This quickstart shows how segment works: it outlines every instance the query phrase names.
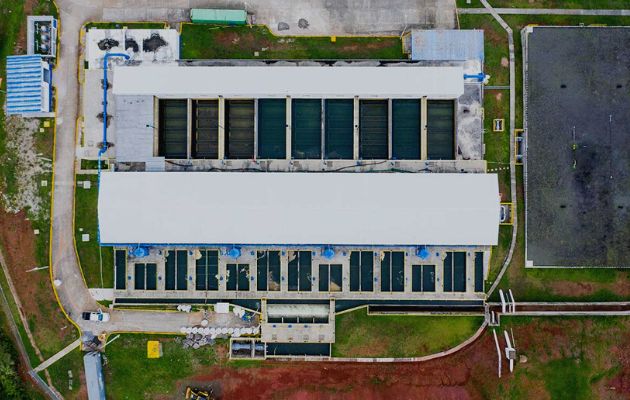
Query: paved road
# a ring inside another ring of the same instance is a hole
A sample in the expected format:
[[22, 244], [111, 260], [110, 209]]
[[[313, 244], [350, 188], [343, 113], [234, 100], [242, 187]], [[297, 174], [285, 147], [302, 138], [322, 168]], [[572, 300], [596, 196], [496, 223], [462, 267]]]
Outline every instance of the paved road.
[[[514, 15], [567, 15], [590, 16], [630, 16], [630, 9], [619, 9], [615, 10], [603, 9], [551, 9], [529, 8], [494, 8], [494, 10], [497, 14]], [[457, 13], [464, 14], [491, 14], [492, 12], [487, 8], [459, 8]]]
[[[78, 112], [79, 90], [77, 75], [78, 44], [80, 27], [86, 21], [100, 18], [102, 14], [102, 5], [93, 1], [90, 6], [81, 1], [59, 0], [58, 4], [61, 24], [60, 51], [54, 76], [57, 103], [57, 118], [54, 175], [54, 201], [52, 213], [52, 274], [57, 293], [64, 310], [72, 320], [79, 321], [82, 310], [96, 310], [97, 304], [91, 297], [83, 280], [74, 249], [72, 216], [73, 212], [75, 136], [75, 125]], [[82, 328], [97, 330], [86, 324]]]
[[[104, 0], [103, 20], [119, 21], [162, 20], [177, 22], [188, 20], [189, 8], [238, 8], [246, 10], [255, 17], [255, 23], [268, 25], [272, 31], [279, 34], [304, 35], [382, 34], [388, 33], [397, 35], [404, 29], [415, 28], [435, 28], [450, 29], [455, 27], [455, 0], [263, 0], [249, 0], [245, 1], [223, 0]], [[279, 23], [284, 25], [283, 30], [279, 30]]]

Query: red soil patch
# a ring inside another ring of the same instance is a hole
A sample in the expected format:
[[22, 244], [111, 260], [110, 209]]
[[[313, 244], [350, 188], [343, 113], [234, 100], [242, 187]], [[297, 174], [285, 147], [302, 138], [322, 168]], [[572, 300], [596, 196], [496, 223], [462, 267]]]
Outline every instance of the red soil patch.
[[[16, 39], [16, 44], [14, 50], [15, 54], [21, 54], [26, 53], [27, 42], [26, 38], [27, 28], [25, 21], [20, 27], [20, 30]], [[26, 0], [24, 3], [24, 13], [25, 17], [32, 14], [33, 10], [37, 4], [37, 0]]]
[[22, 305], [22, 311], [32, 328], [34, 323], [38, 328], [32, 332], [45, 356], [52, 350], [41, 348], [42, 344], [56, 342], [55, 337], [50, 337], [51, 334], [57, 336], [61, 342], [69, 335], [75, 335], [75, 330], [70, 327], [68, 322], [58, 306], [53, 293], [48, 270], [43, 270], [32, 272], [26, 272], [36, 266], [35, 251], [35, 237], [31, 223], [27, 220], [24, 212], [13, 214], [0, 209], [0, 240], [8, 269]]
[[190, 378], [195, 382], [218, 382], [220, 399], [297, 399], [301, 400], [314, 399], [359, 399], [363, 400], [396, 398], [401, 399], [480, 399], [486, 397], [479, 390], [478, 381], [496, 380], [496, 353], [493, 340], [490, 335], [484, 335], [480, 340], [468, 348], [453, 356], [424, 363], [407, 363], [385, 364], [281, 362], [265, 362], [261, 368], [244, 368], [214, 367], [206, 375]]
[[591, 295], [601, 290], [606, 289], [611, 291], [619, 296], [627, 297], [630, 296], [630, 280], [624, 279], [620, 279], [611, 284], [584, 282], [574, 282], [570, 281], [554, 282], [550, 285], [553, 293], [557, 295], [578, 297]]
[[613, 356], [620, 361], [621, 371], [615, 376], [607, 382], [605, 389], [621, 395], [626, 398], [630, 398], [630, 338], [626, 336], [625, 340], [617, 346], [612, 349]]

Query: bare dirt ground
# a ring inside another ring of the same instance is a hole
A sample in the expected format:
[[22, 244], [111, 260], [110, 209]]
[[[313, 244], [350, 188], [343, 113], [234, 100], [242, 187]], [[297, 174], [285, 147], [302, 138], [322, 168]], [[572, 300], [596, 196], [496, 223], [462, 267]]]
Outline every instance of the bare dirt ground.
[[6, 212], [0, 208], [0, 238], [12, 280], [15, 286], [22, 305], [22, 311], [25, 315], [35, 338], [44, 356], [49, 356], [61, 349], [58, 344], [70, 341], [76, 333], [60, 309], [54, 297], [48, 270], [42, 270], [31, 272], [26, 271], [36, 266], [35, 253], [35, 237], [30, 221], [26, 220], [25, 212], [13, 213]]
[[[569, 379], [580, 370], [587, 370], [586, 375], [575, 385], [587, 388], [581, 395], [611, 399], [630, 398], [630, 337], [621, 341], [617, 339], [630, 329], [630, 319], [556, 319], [510, 320], [502, 328], [513, 329], [519, 353], [527, 357], [527, 363], [516, 363], [515, 373], [509, 374], [507, 363], [503, 362], [503, 378], [497, 378], [497, 354], [491, 331], [487, 331], [480, 340], [453, 356], [420, 364], [362, 364], [265, 362], [259, 367], [238, 367], [214, 366], [208, 373], [179, 383], [178, 390], [183, 390], [188, 385], [213, 387], [220, 399], [359, 399], [363, 400], [382, 399], [473, 399], [498, 398], [549, 399], [559, 396], [554, 387], [566, 385], [562, 380]], [[556, 362], [577, 360], [574, 369], [568, 368], [568, 377], [549, 378], [549, 369]]]
[[363, 399], [390, 399], [394, 397], [401, 399], [480, 399], [484, 397], [481, 392], [470, 383], [473, 373], [476, 379], [484, 376], [491, 376], [496, 368], [496, 356], [493, 352], [494, 345], [486, 334], [482, 340], [455, 356], [441, 360], [419, 364], [340, 364], [336, 363], [272, 362], [263, 364], [261, 368], [241, 368], [219, 367], [213, 368], [207, 375], [194, 377], [195, 382], [215, 382], [222, 399]]

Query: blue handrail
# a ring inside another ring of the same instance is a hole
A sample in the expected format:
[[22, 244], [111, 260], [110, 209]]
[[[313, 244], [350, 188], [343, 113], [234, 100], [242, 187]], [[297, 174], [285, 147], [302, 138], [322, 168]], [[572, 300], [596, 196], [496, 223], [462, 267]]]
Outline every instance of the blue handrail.
[[128, 54], [122, 53], [106, 53], [103, 59], [103, 144], [101, 148], [98, 153], [98, 173], [100, 179], [101, 165], [101, 156], [106, 152], [108, 148], [107, 135], [107, 89], [108, 85], [107, 74], [107, 68], [108, 64], [107, 62], [110, 57], [123, 57], [126, 61], [130, 58]]

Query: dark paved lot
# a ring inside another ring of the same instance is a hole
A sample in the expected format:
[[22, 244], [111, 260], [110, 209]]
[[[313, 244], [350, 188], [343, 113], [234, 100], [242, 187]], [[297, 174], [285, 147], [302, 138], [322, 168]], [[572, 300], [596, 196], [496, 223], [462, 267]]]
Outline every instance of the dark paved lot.
[[537, 266], [630, 266], [630, 29], [618, 28], [535, 28], [529, 38], [527, 183], [527, 258]]

